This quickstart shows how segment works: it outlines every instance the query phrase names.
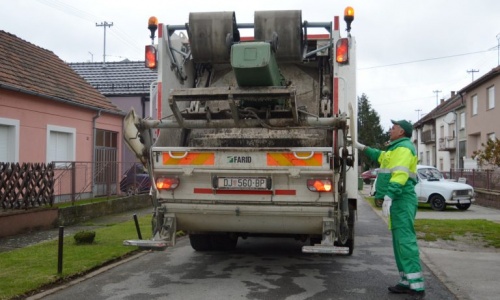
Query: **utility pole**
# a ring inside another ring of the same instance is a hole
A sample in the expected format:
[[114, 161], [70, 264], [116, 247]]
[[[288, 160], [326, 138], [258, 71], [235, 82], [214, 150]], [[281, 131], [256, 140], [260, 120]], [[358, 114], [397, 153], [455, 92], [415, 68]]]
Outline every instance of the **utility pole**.
[[435, 90], [433, 91], [436, 95], [436, 106], [440, 105], [439, 104], [438, 98], [438, 94], [442, 92], [441, 90]]
[[96, 27], [103, 27], [104, 29], [104, 43], [103, 60], [103, 66], [105, 66], [106, 48], [106, 27], [107, 27], [111, 28], [109, 27], [113, 26], [113, 22], [109, 23], [107, 21], [101, 22], [101, 24], [97, 24], [96, 22]]
[[91, 55], [91, 62], [93, 62], [93, 53], [89, 51], [88, 53]]
[[497, 48], [498, 62], [497, 66], [500, 66], [500, 33], [496, 35], [497, 41]]
[[472, 81], [474, 81], [474, 74], [475, 72], [479, 72], [479, 70], [471, 69], [472, 70], [467, 70], [467, 73], [472, 73]]
[[415, 110], [417, 113], [417, 121], [419, 121], [420, 117], [420, 112], [423, 110], [421, 109], [417, 109]]

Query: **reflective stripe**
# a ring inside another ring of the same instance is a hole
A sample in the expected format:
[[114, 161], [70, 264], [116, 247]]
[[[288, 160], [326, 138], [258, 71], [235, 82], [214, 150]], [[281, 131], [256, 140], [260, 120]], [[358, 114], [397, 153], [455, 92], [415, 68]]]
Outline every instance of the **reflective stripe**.
[[422, 278], [422, 273], [420, 272], [415, 272], [417, 273], [412, 273], [406, 274], [406, 277], [408, 280], [412, 280]]
[[425, 286], [424, 282], [418, 282], [416, 283], [411, 283], [410, 285], [410, 289], [415, 290], [422, 290], [426, 287]]
[[409, 286], [409, 282], [406, 280], [401, 280], [397, 283], [400, 285], [407, 287]]
[[416, 181], [416, 173], [410, 172], [411, 171], [407, 168], [402, 166], [398, 166], [391, 169], [380, 169], [379, 168], [378, 173], [384, 173], [389, 174], [395, 171], [403, 171], [408, 174], [409, 178], [415, 179]]

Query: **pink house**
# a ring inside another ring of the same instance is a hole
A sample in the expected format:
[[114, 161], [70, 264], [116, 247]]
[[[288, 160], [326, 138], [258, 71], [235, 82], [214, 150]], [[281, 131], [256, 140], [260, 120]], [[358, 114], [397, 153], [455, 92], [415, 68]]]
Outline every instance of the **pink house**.
[[[0, 162], [41, 162], [45, 163], [58, 162], [57, 166], [67, 166], [68, 161], [78, 162], [86, 165], [85, 180], [78, 180], [76, 190], [86, 190], [89, 197], [99, 193], [98, 171], [99, 164], [119, 161], [122, 151], [122, 122], [124, 113], [76, 73], [63, 61], [52, 52], [32, 44], [4, 31], [0, 31]], [[122, 173], [115, 164], [113, 183], [118, 181], [117, 175]], [[64, 183], [58, 194], [66, 194], [68, 187]]]

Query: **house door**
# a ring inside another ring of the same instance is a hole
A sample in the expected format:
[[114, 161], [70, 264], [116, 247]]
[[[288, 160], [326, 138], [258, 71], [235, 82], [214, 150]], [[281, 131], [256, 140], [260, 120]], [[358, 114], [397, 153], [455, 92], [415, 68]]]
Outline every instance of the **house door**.
[[94, 196], [112, 195], [117, 193], [117, 170], [118, 166], [117, 159], [117, 133], [115, 132], [97, 129], [96, 132], [96, 140], [94, 168], [94, 187], [93, 192]]

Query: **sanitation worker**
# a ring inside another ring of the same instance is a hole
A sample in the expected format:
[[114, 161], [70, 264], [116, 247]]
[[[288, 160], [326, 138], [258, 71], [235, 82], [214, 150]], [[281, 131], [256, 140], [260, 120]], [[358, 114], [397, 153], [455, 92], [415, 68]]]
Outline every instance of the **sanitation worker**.
[[422, 272], [416, 235], [414, 228], [414, 222], [418, 205], [416, 194], [414, 189], [416, 182], [417, 155], [413, 144], [410, 139], [412, 135], [412, 126], [407, 120], [391, 121], [393, 125], [390, 131], [390, 142], [386, 151], [368, 147], [354, 140], [354, 146], [365, 154], [373, 161], [377, 161], [380, 165], [376, 182], [376, 199], [384, 199], [382, 207], [383, 216], [388, 217], [389, 227], [392, 233], [394, 254], [397, 266], [401, 279], [396, 285], [388, 288], [389, 292], [399, 294], [410, 294], [412, 299], [425, 299], [424, 280]]

